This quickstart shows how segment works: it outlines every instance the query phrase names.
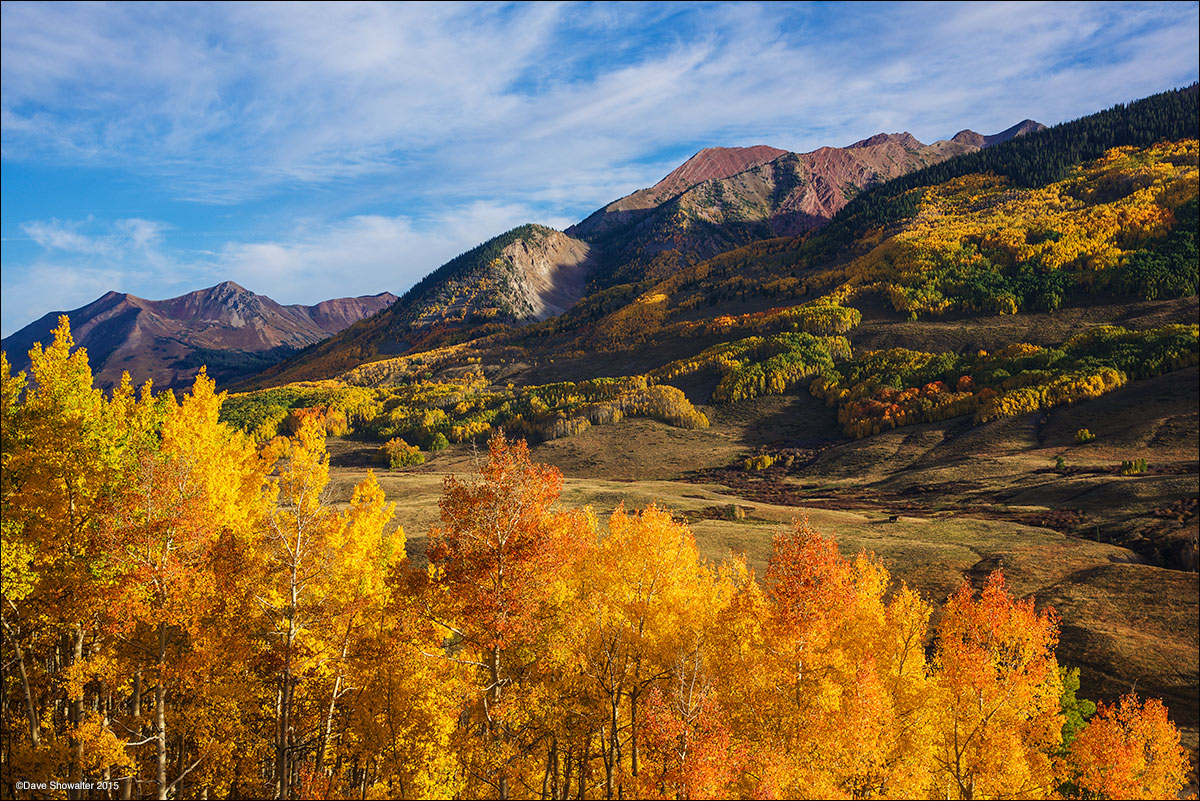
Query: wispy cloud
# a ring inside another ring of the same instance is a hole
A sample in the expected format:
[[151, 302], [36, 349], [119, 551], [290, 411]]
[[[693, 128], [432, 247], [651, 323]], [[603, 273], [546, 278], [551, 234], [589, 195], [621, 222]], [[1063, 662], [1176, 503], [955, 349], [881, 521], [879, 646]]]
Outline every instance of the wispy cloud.
[[[820, 137], [849, 129], [868, 135], [874, 123], [925, 129], [927, 138], [952, 110], [955, 124], [966, 124], [975, 108], [1058, 117], [1164, 88], [1195, 75], [1196, 9], [1193, 4], [1065, 4], [857, 5], [843, 9], [749, 6], [692, 7], [664, 30], [653, 26], [659, 7], [554, 5], [354, 4], [75, 5], [6, 3], [3, 11], [5, 155], [128, 164], [165, 173], [183, 195], [230, 202], [281, 184], [393, 173], [399, 178], [433, 170], [478, 176], [483, 187], [509, 177], [508, 164], [533, 162], [526, 185], [541, 188], [560, 174], [605, 170], [675, 142], [792, 130], [797, 146], [829, 144]], [[1116, 78], [1067, 97], [1054, 93], [1055, 77], [1083, 72]]]
[[83, 221], [62, 221], [55, 219], [44, 221], [32, 221], [22, 224], [21, 228], [33, 241], [46, 251], [87, 256], [114, 257], [132, 249], [151, 262], [162, 259], [158, 249], [169, 226], [165, 223], [137, 218], [121, 219], [114, 221], [107, 231], [99, 233], [89, 232], [97, 228], [97, 221], [93, 218]]
[[463, 251], [463, 242], [477, 244], [532, 218], [529, 207], [478, 202], [464, 209], [415, 222], [407, 218], [376, 215], [357, 216], [332, 224], [300, 225], [278, 240], [228, 244], [213, 256], [213, 272], [233, 276], [247, 287], [285, 302], [311, 302], [312, 296], [321, 298], [376, 293], [384, 290], [401, 293], [434, 268]]

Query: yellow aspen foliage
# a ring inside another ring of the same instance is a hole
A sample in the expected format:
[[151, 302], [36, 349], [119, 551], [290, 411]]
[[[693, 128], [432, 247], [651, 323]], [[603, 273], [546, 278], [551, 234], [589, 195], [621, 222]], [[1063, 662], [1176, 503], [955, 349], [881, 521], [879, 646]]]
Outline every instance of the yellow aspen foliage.
[[[1128, 698], [1102, 711], [1063, 749], [1063, 681], [1053, 653], [1058, 625], [1052, 613], [1011, 597], [997, 572], [977, 595], [965, 586], [945, 603], [932, 650], [927, 652], [931, 606], [867, 553], [844, 559], [833, 539], [800, 522], [779, 536], [762, 582], [737, 557], [715, 566], [701, 559], [689, 527], [658, 506], [612, 514], [603, 536], [591, 511], [560, 508], [561, 474], [531, 461], [527, 444], [495, 436], [475, 478], [446, 480], [439, 525], [429, 533], [428, 565], [412, 566], [382, 486], [370, 471], [341, 505], [329, 499], [328, 415], [300, 414], [295, 433], [262, 450], [219, 418], [225, 400], [203, 373], [182, 400], [121, 384], [109, 398], [93, 389], [85, 355], [73, 348], [65, 320], [50, 348], [36, 350], [29, 384], [0, 356], [3, 531], [2, 624], [6, 678], [0, 759], [5, 775], [120, 780], [115, 796], [329, 798], [1049, 797], [1060, 793], [1115, 797], [1174, 797], [1187, 777], [1178, 734], [1160, 702]], [[1006, 396], [1053, 405], [1104, 391], [1121, 375], [1146, 376], [1195, 360], [1195, 325], [1133, 332], [1108, 326], [1082, 333], [1058, 349], [1026, 346], [975, 355], [880, 351], [830, 365], [813, 383], [846, 413], [846, 426], [904, 425], [969, 403], [998, 405]], [[425, 428], [511, 418], [603, 422], [622, 412], [685, 416], [683, 393], [640, 376], [493, 392], [473, 381], [365, 391], [353, 399], [357, 426], [372, 415]], [[300, 408], [350, 409], [303, 393], [343, 391], [328, 386], [286, 390], [268, 398]], [[727, 348], [705, 357], [739, 370], [780, 355]], [[287, 415], [244, 415], [249, 431]]]
[[[1016, 189], [997, 176], [970, 174], [924, 190], [917, 214], [892, 236], [887, 238], [842, 270], [843, 289], [854, 286], [876, 290], [898, 311], [914, 315], [943, 313], [953, 308], [1012, 314], [1022, 308], [1023, 301], [1011, 292], [998, 289], [997, 276], [1012, 276], [1024, 265], [1034, 277], [1066, 270], [1069, 282], [1092, 290], [1107, 285], [1107, 273], [1123, 264], [1138, 249], [1165, 236], [1175, 222], [1174, 210], [1197, 194], [1199, 144], [1193, 139], [1141, 148], [1116, 148], [1097, 161], [1080, 167], [1063, 180], [1038, 189]], [[1053, 307], [1055, 289], [1040, 296], [1041, 300]]]

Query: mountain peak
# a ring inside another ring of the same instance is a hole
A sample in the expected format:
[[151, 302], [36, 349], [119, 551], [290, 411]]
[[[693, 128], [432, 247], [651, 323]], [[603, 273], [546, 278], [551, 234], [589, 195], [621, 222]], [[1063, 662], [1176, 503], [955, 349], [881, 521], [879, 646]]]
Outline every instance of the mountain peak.
[[656, 197], [663, 198], [675, 195], [706, 180], [727, 178], [754, 167], [772, 161], [788, 151], [765, 145], [756, 145], [748, 147], [713, 147], [703, 148], [647, 191]]
[[986, 142], [985, 146], [990, 146], [1001, 143], [1018, 136], [1033, 132], [1044, 130], [1047, 126], [1030, 119], [1026, 119], [999, 133], [985, 137]]
[[969, 129], [962, 130], [954, 135], [950, 141], [961, 144], [982, 148], [996, 145], [1018, 136], [1037, 131], [1044, 130], [1046, 126], [1030, 119], [1026, 119], [999, 133], [991, 135], [983, 135]]
[[48, 342], [59, 314], [68, 314], [76, 343], [87, 349], [90, 363], [99, 386], [111, 387], [119, 383], [122, 372], [129, 371], [136, 385], [151, 377], [157, 387], [184, 388], [190, 385], [199, 366], [208, 362], [210, 376], [223, 383], [263, 369], [291, 352], [322, 340], [361, 319], [385, 308], [396, 298], [388, 292], [368, 297], [330, 299], [314, 306], [281, 306], [270, 298], [253, 293], [231, 280], [213, 286], [164, 300], [148, 300], [114, 290], [75, 311], [50, 313], [3, 340], [3, 350], [13, 354], [13, 362], [21, 370], [29, 363], [23, 357], [35, 341]]
[[188, 294], [218, 299], [230, 299], [239, 296], [255, 294], [232, 280], [226, 280], [206, 289], [202, 289]]
[[952, 136], [950, 141], [957, 143], [981, 148], [985, 146], [986, 142], [986, 137], [979, 133], [969, 129], [965, 129]]
[[922, 143], [908, 132], [899, 133], [880, 133], [849, 145], [848, 148], [863, 148], [892, 143], [897, 144], [907, 149], [913, 149], [923, 147]]

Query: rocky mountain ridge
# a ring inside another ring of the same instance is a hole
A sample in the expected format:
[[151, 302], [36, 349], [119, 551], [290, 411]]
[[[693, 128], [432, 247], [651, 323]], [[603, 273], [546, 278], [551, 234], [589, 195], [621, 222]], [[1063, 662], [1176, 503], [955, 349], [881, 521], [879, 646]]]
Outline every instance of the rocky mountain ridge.
[[[648, 267], [656, 276], [677, 268], [680, 263], [706, 258], [758, 239], [800, 235], [824, 225], [858, 192], [909, 172], [1044, 128], [1029, 119], [989, 137], [965, 129], [952, 138], [925, 145], [908, 132], [878, 134], [843, 147], [823, 147], [807, 153], [793, 153], [762, 145], [746, 148], [705, 148], [654, 186], [618, 199], [566, 230], [568, 234], [598, 245], [611, 282], [639, 279]], [[678, 255], [663, 261], [660, 255], [669, 251]]]
[[[229, 282], [160, 302], [112, 292], [71, 314], [76, 338], [92, 352], [93, 367], [102, 382], [115, 383], [126, 368], [138, 381], [148, 376], [165, 387], [188, 382], [201, 362], [230, 382], [266, 369], [269, 377], [316, 378], [312, 368], [271, 367], [304, 348], [337, 335], [300, 359], [321, 362], [317, 371], [347, 369], [375, 356], [403, 353], [443, 332], [471, 325], [513, 326], [540, 321], [569, 310], [585, 293], [618, 283], [661, 277], [689, 264], [761, 239], [802, 235], [826, 224], [857, 192], [907, 173], [1044, 127], [1028, 119], [990, 137], [967, 130], [927, 146], [908, 133], [881, 133], [843, 147], [822, 147], [808, 153], [794, 153], [767, 145], [703, 148], [653, 186], [625, 195], [562, 232], [532, 224], [502, 234], [433, 271], [395, 303], [393, 294], [332, 300], [310, 307], [281, 305]], [[52, 313], [5, 340], [5, 349], [22, 352], [52, 329], [59, 313]]]
[[484, 243], [434, 270], [384, 313], [349, 328], [307, 353], [267, 370], [260, 380], [273, 384], [336, 374], [379, 356], [396, 355], [435, 344], [466, 325], [504, 327], [540, 321], [570, 309], [584, 294], [617, 284], [662, 277], [683, 266], [761, 239], [801, 235], [825, 225], [856, 193], [887, 180], [1032, 130], [1026, 121], [977, 143], [945, 139], [925, 146], [909, 133], [880, 133], [845, 147], [824, 147], [802, 155], [766, 145], [703, 148], [655, 184], [614, 201], [562, 232], [534, 224], [522, 225]]

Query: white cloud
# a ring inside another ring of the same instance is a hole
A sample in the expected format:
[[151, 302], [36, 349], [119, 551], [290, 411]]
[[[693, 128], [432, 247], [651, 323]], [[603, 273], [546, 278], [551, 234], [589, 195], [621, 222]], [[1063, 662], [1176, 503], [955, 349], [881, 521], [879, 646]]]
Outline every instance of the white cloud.
[[103, 239], [82, 234], [78, 230], [80, 224], [63, 223], [57, 220], [35, 221], [23, 224], [21, 228], [31, 239], [44, 249], [80, 254], [101, 254], [108, 252], [110, 243]]
[[[399, 182], [423, 177], [418, 193], [439, 191], [434, 173], [473, 181], [467, 192], [496, 190], [522, 169], [521, 190], [595, 182], [595, 176], [670, 144], [794, 130], [793, 145], [814, 148], [843, 133], [858, 139], [882, 121], [902, 128], [985, 126], [972, 118], [1037, 114], [1054, 121], [1126, 98], [1124, 88], [1146, 94], [1195, 75], [1196, 37], [1194, 4], [997, 3], [861, 6], [816, 10], [806, 6], [735, 6], [594, 8], [571, 5], [350, 4], [88, 5], [4, 4], [4, 153], [15, 159], [42, 153], [84, 162], [123, 163], [166, 176], [181, 196], [231, 202], [290, 183], [393, 174]], [[1087, 85], [1073, 96], [1055, 95], [1055, 76], [1082, 72], [1116, 77]], [[667, 35], [651, 36], [646, 29], [672, 13]], [[1185, 46], [1161, 49], [1163, 35]]]
[[[299, 226], [277, 241], [229, 243], [216, 256], [212, 273], [232, 278], [250, 289], [268, 295], [281, 302], [313, 303], [326, 298], [389, 291], [399, 294], [440, 265], [464, 251], [511, 228], [536, 218], [529, 207], [478, 202], [417, 222], [405, 218], [374, 215], [356, 216], [333, 224]], [[562, 220], [540, 220], [546, 224], [569, 224]]]

